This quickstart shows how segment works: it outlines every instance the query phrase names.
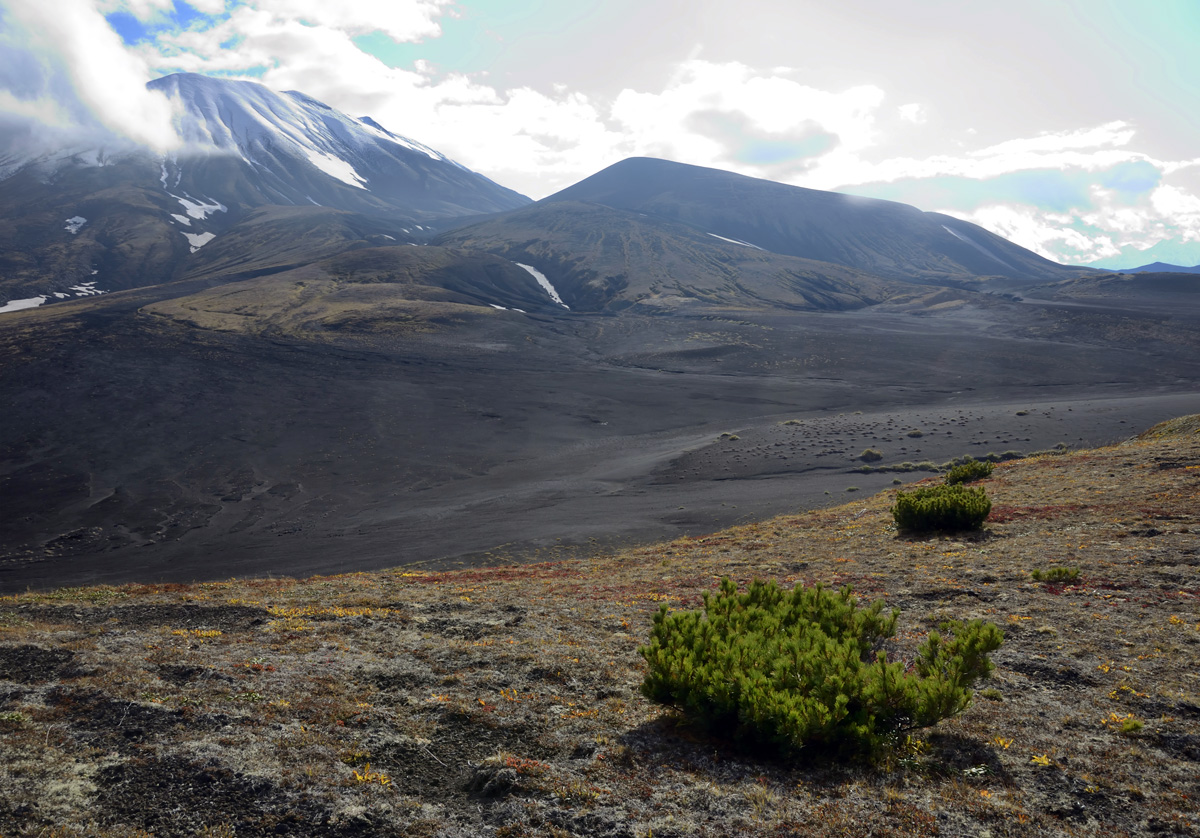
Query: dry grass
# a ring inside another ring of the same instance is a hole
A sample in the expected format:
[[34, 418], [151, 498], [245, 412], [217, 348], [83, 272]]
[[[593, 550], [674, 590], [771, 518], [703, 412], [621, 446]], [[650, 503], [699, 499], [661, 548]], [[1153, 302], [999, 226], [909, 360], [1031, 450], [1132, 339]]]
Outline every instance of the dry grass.
[[[407, 571], [183, 585], [103, 587], [28, 594], [0, 599], [0, 832], [11, 836], [484, 835], [861, 835], [890, 836], [1200, 834], [1200, 493], [1200, 436], [1185, 422], [1121, 446], [1003, 464], [983, 484], [994, 501], [993, 519], [980, 535], [915, 539], [898, 537], [889, 515], [892, 491], [841, 506], [593, 559], [433, 574]], [[994, 677], [965, 714], [903, 743], [880, 765], [784, 764], [762, 760], [695, 735], [678, 719], [639, 696], [643, 662], [636, 651], [659, 604], [688, 609], [723, 576], [844, 585], [902, 608], [896, 652], [913, 649], [942, 618], [987, 618], [1007, 631]], [[1081, 577], [1064, 585], [1033, 582], [1033, 569], [1080, 567]]]

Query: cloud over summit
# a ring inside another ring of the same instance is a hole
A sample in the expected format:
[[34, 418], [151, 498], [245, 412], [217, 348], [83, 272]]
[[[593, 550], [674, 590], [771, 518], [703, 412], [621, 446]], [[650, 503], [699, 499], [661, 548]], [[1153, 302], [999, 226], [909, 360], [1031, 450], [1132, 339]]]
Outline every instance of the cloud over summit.
[[165, 97], [144, 88], [154, 74], [140, 57], [128, 50], [94, 4], [85, 0], [60, 0], [54, 4], [32, 0], [8, 0], [0, 9], [4, 24], [0, 47], [6, 57], [0, 103], [10, 125], [24, 123], [24, 129], [31, 137], [48, 131], [55, 137], [94, 142], [97, 134], [110, 140], [126, 139], [164, 152], [180, 144], [172, 125], [173, 107]]

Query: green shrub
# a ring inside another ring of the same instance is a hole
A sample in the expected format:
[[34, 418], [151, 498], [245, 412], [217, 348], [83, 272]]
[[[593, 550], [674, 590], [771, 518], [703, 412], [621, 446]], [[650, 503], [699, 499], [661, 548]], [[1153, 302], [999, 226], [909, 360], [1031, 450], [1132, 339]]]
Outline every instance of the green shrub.
[[919, 429], [913, 429], [907, 432], [907, 436], [911, 438], [919, 438], [924, 436], [924, 432]]
[[876, 462], [883, 459], [883, 454], [878, 449], [869, 448], [862, 451], [858, 458], [866, 462]]
[[946, 483], [952, 485], [962, 484], [989, 477], [995, 468], [992, 462], [969, 461], [953, 467], [946, 473]]
[[1130, 735], [1139, 732], [1144, 728], [1144, 722], [1131, 716], [1125, 719], [1122, 723], [1121, 728], [1123, 734]]
[[982, 488], [967, 488], [960, 485], [942, 485], [918, 488], [910, 492], [899, 491], [891, 512], [899, 529], [916, 532], [966, 530], [980, 527], [991, 510], [991, 502]]
[[756, 580], [740, 595], [734, 582], [724, 578], [716, 595], [704, 594], [704, 610], [670, 613], [665, 605], [655, 616], [649, 645], [639, 650], [650, 666], [640, 690], [649, 700], [675, 708], [704, 731], [742, 743], [791, 755], [806, 747], [865, 752], [876, 751], [901, 731], [930, 726], [969, 707], [973, 683], [993, 670], [987, 655], [1001, 645], [1004, 635], [995, 625], [979, 622], [941, 624], [951, 637], [932, 631], [909, 668], [876, 649], [882, 640], [894, 636], [898, 610], [885, 615], [881, 600], [859, 609], [849, 586], [836, 593], [819, 586], [790, 590]]
[[1033, 581], [1046, 582], [1054, 582], [1075, 581], [1080, 575], [1080, 569], [1076, 567], [1056, 566], [1044, 571], [1036, 568], [1031, 574]]

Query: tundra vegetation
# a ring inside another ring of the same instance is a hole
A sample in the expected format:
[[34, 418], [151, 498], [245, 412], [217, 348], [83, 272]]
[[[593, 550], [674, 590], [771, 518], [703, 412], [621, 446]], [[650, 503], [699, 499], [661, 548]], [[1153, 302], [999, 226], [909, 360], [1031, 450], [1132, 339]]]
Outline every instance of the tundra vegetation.
[[[838, 506], [595, 557], [560, 548], [520, 564], [497, 552], [489, 567], [434, 574], [418, 567], [337, 576], [86, 587], [24, 593], [0, 599], [0, 834], [16, 836], [667, 836], [1187, 835], [1200, 833], [1200, 561], [1194, 531], [1200, 524], [1200, 417], [1165, 424], [1126, 444], [999, 463], [986, 485], [992, 511], [982, 529], [915, 537], [895, 527], [896, 488]], [[835, 658], [849, 672], [905, 661], [918, 681], [936, 632], [940, 655], [972, 624], [994, 624], [1005, 642], [986, 655], [994, 668], [968, 706], [951, 690], [950, 713], [931, 713], [927, 727], [879, 712], [866, 757], [838, 758], [840, 734], [791, 738], [787, 723], [749, 726], [720, 707], [687, 714], [643, 697], [640, 687], [656, 669], [638, 651], [654, 644], [656, 621], [669, 626], [709, 604], [727, 610], [751, 593], [766, 602], [832, 601], [849, 630], [838, 635], [861, 654]], [[841, 601], [847, 585], [873, 608]], [[1054, 568], [1078, 569], [1078, 575], [1048, 578]]]
[[981, 526], [991, 510], [991, 502], [983, 488], [968, 489], [960, 485], [942, 485], [921, 486], [911, 491], [898, 491], [892, 512], [897, 527], [902, 531], [916, 533], [939, 531], [944, 532], [977, 529]]
[[941, 629], [953, 633], [948, 641], [932, 630], [910, 663], [889, 660], [880, 643], [895, 636], [899, 609], [885, 613], [882, 599], [859, 609], [848, 585], [835, 594], [819, 584], [785, 591], [775, 584], [755, 580], [743, 594], [730, 578], [723, 579], [717, 594], [703, 593], [703, 610], [673, 612], [664, 604], [655, 618], [650, 644], [639, 650], [650, 666], [640, 691], [650, 700], [672, 707], [710, 734], [790, 756], [802, 755], [805, 749], [875, 754], [895, 746], [898, 733], [930, 726], [964, 711], [970, 704], [973, 684], [994, 669], [987, 656], [1001, 645], [1003, 634], [995, 625], [979, 621], [942, 624]]
[[989, 461], [978, 461], [971, 459], [949, 469], [946, 474], [946, 484], [955, 485], [972, 482], [990, 477], [994, 469], [994, 463]]

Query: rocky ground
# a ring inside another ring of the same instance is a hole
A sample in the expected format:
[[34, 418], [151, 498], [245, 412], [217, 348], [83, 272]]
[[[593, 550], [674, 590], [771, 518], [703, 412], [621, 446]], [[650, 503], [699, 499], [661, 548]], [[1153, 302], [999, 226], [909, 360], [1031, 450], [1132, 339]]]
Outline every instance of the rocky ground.
[[[405, 570], [307, 578], [62, 589], [0, 598], [0, 834], [15, 836], [545, 836], [806, 835], [943, 836], [1200, 834], [1200, 446], [1200, 420], [1192, 416], [1113, 447], [1004, 462], [984, 484], [995, 505], [983, 532], [967, 536], [911, 537], [897, 534], [890, 513], [894, 489], [838, 506], [599, 557], [439, 573]], [[637, 652], [658, 607], [690, 608], [723, 577], [853, 586], [860, 595], [902, 609], [895, 652], [912, 652], [932, 626], [947, 618], [991, 620], [1006, 632], [994, 675], [965, 714], [900, 743], [878, 764], [766, 760], [697, 735], [675, 714], [640, 697], [643, 662]], [[1056, 583], [1034, 581], [1032, 573], [1057, 567], [1078, 568], [1078, 579]]]

